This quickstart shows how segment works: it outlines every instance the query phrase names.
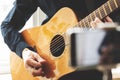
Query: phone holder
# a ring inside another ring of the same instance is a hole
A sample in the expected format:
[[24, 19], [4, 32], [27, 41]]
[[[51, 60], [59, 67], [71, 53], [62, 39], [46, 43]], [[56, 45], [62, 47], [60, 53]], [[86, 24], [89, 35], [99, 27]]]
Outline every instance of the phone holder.
[[96, 28], [91, 30], [77, 32], [79, 31], [75, 32], [75, 31], [71, 34], [70, 38], [71, 42], [71, 48], [70, 46], [71, 54], [71, 65], [72, 67], [76, 67], [80, 69], [80, 70], [94, 68], [99, 67], [100, 69], [102, 65], [102, 68], [107, 68], [105, 67], [106, 65], [108, 69], [109, 68], [115, 67], [116, 64], [120, 63], [120, 29], [119, 25], [118, 25], [115, 23], [101, 23], [103, 24], [98, 24], [100, 25]]

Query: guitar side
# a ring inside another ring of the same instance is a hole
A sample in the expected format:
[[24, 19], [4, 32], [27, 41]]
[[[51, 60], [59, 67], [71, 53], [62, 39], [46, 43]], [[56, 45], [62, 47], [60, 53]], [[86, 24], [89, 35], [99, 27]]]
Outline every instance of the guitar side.
[[[70, 63], [70, 51], [69, 49], [70, 45], [66, 46], [65, 46], [64, 51], [60, 54], [62, 55], [57, 56], [57, 57], [52, 54], [50, 50], [51, 40], [58, 34], [62, 36], [66, 31], [68, 28], [72, 27], [76, 24], [78, 23], [76, 16], [73, 11], [69, 8], [66, 7], [61, 9], [50, 19], [50, 21], [45, 24], [41, 26], [33, 27], [35, 28], [28, 29], [22, 32], [22, 34], [27, 43], [33, 47], [36, 47], [37, 51], [41, 57], [42, 56], [48, 63], [49, 69], [50, 69], [54, 70], [55, 74], [55, 77], [53, 79], [55, 80], [62, 76], [62, 75], [66, 74], [75, 70], [75, 69], [71, 67], [69, 63]], [[26, 77], [27, 77], [27, 80], [46, 80], [46, 78], [40, 77], [34, 77], [26, 71], [25, 70], [23, 62], [24, 61], [17, 56], [12, 54], [11, 55], [11, 61], [10, 59], [11, 67], [11, 71], [13, 79], [11, 80], [26, 80]], [[63, 36], [64, 40], [65, 40], [65, 44], [67, 43], [67, 36]], [[16, 66], [17, 66], [20, 68], [19, 69], [13, 68]], [[26, 73], [24, 74], [20, 74], [24, 72]], [[53, 73], [49, 73], [50, 76]], [[20, 76], [22, 76], [22, 79], [20, 79]], [[53, 44], [56, 45], [57, 45], [57, 43]], [[31, 75], [31, 77], [28, 77], [26, 76], [30, 76]], [[19, 62], [19, 66], [18, 65], [18, 61]]]

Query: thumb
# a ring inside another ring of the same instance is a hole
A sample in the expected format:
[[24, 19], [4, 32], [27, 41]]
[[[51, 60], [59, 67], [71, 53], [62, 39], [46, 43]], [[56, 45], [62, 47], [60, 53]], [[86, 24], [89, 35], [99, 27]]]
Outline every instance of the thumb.
[[42, 58], [39, 54], [36, 53], [34, 56], [38, 62], [43, 63], [47, 62], [46, 61], [46, 60]]

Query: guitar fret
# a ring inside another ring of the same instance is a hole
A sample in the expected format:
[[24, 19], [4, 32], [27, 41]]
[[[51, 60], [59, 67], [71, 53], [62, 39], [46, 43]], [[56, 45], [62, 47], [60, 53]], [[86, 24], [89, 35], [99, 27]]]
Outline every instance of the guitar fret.
[[106, 12], [108, 15], [111, 11], [108, 4], [107, 3], [103, 6], [106, 8]]
[[117, 8], [114, 2], [114, 0], [110, 0], [110, 4], [112, 9], [113, 10]]
[[85, 24], [86, 28], [88, 24], [87, 18], [87, 17], [84, 18]]
[[106, 15], [104, 11], [103, 7], [100, 8], [100, 9], [102, 17], [103, 19]]
[[85, 25], [85, 26], [90, 28], [91, 27], [90, 22], [93, 21], [94, 15], [89, 14], [89, 15], [85, 17], [82, 21], [84, 21]]
[[83, 18], [80, 22], [81, 26], [81, 27], [85, 27], [84, 26]]
[[86, 28], [88, 24], [86, 20], [86, 18], [83, 19], [85, 28]]
[[[104, 11], [104, 8], [102, 7], [101, 6], [100, 10], [102, 17], [100, 19], [104, 18], [106, 15]], [[103, 5], [102, 4], [102, 6], [103, 6]]]
[[94, 12], [94, 17], [96, 17], [96, 14], [94, 10], [93, 14]]
[[91, 17], [93, 21], [95, 18], [94, 12], [92, 12]]
[[90, 17], [91, 21], [93, 21], [91, 14], [87, 15]]
[[115, 6], [118, 7], [116, 0], [114, 0]]
[[79, 22], [78, 25], [80, 27], [82, 27], [81, 22]]
[[88, 17], [88, 15], [85, 19], [86, 23], [86, 26], [89, 27], [90, 27], [90, 21]]
[[83, 18], [83, 22], [82, 20], [83, 24], [84, 28], [85, 26], [85, 22]]
[[90, 27], [90, 23], [91, 21], [88, 15], [87, 17], [88, 23], [88, 27]]
[[98, 8], [98, 10], [100, 17], [99, 16], [100, 20], [102, 17], [101, 12], [103, 11], [99, 11], [102, 9]]
[[101, 12], [100, 14], [100, 9], [99, 8], [97, 9], [99, 16], [100, 20], [102, 17]]
[[105, 9], [105, 8], [104, 4], [103, 7], [102, 5], [105, 15], [107, 15], [107, 13]]
[[88, 27], [91, 27], [90, 22], [93, 21], [92, 15], [90, 14], [86, 17], [88, 22]]
[[81, 22], [81, 27], [84, 27], [84, 24], [82, 19]]
[[91, 21], [94, 21], [95, 17], [97, 17], [101, 19], [102, 19], [113, 11], [120, 6], [120, 0], [109, 0], [100, 7], [94, 11], [90, 14], [80, 21], [79, 26], [81, 26], [85, 28], [86, 27], [91, 27], [90, 24]]
[[96, 17], [100, 18], [100, 15], [98, 10], [96, 10], [95, 13], [96, 13]]
[[85, 27], [84, 22], [82, 19], [82, 27]]
[[112, 12], [112, 9], [110, 5], [109, 0], [107, 3], [111, 12]]

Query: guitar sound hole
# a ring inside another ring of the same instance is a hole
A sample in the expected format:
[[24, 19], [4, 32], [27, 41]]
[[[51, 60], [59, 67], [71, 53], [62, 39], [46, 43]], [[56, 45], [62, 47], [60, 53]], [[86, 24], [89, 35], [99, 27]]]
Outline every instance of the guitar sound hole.
[[64, 38], [60, 35], [57, 35], [54, 37], [53, 38], [51, 41], [50, 46], [50, 50], [53, 56], [57, 57], [61, 55], [63, 53], [65, 46]]

